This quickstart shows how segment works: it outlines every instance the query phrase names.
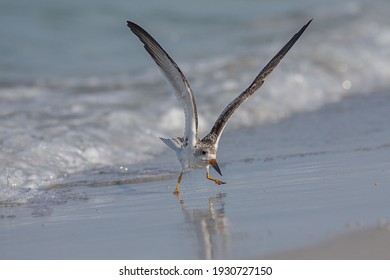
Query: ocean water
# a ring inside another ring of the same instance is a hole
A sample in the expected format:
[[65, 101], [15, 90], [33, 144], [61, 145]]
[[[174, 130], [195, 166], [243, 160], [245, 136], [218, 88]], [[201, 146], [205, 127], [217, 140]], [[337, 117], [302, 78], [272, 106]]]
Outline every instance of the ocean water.
[[390, 87], [390, 21], [388, 14], [390, 3], [384, 0], [366, 1], [286, 1], [187, 1], [171, 1], [162, 5], [157, 1], [92, 1], [4, 0], [0, 5], [0, 205], [9, 206], [23, 204], [41, 205], [37, 214], [46, 214], [44, 206], [72, 199], [86, 199], [85, 194], [76, 190], [46, 193], [47, 188], [54, 189], [63, 186], [91, 186], [119, 184], [163, 179], [177, 174], [178, 165], [172, 152], [172, 160], [165, 164], [161, 156], [168, 148], [157, 138], [179, 136], [183, 130], [183, 114], [169, 86], [138, 40], [126, 27], [126, 20], [135, 21], [151, 33], [177, 62], [192, 85], [198, 105], [200, 136], [206, 133], [225, 106], [250, 84], [259, 71], [296, 31], [313, 17], [312, 24], [255, 96], [235, 113], [226, 130], [232, 131], [244, 127], [250, 128], [279, 122], [301, 112], [315, 111], [332, 102], [343, 102], [346, 97], [353, 95], [367, 95], [388, 91]]

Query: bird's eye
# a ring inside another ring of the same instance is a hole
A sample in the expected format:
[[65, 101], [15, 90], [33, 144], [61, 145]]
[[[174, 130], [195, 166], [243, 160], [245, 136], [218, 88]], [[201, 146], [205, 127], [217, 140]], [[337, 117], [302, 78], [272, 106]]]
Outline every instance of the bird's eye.
[[202, 152], [203, 156], [204, 155], [208, 152], [204, 150]]

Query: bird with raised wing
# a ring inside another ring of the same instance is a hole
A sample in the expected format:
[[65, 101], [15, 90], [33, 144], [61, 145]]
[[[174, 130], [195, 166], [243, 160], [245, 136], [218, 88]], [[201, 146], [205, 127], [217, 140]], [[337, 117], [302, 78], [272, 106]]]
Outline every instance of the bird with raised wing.
[[261, 71], [247, 89], [243, 91], [240, 95], [230, 102], [219, 116], [208, 134], [201, 139], [198, 136], [198, 118], [196, 104], [193, 92], [186, 78], [183, 73], [175, 62], [153, 37], [138, 25], [130, 21], [126, 24], [136, 36], [141, 40], [146, 50], [151, 56], [174, 89], [176, 96], [184, 110], [185, 122], [184, 136], [170, 139], [160, 138], [165, 144], [175, 151], [178, 159], [182, 167], [177, 183], [174, 194], [179, 194], [180, 184], [185, 170], [195, 168], [204, 167], [206, 172], [206, 178], [220, 185], [226, 183], [210, 176], [209, 166], [211, 166], [222, 176], [221, 171], [216, 159], [217, 155], [218, 145], [221, 135], [228, 121], [238, 107], [242, 104], [258, 90], [263, 84], [265, 80], [304, 32], [312, 20], [311, 20], [301, 28], [280, 50], [268, 63]]

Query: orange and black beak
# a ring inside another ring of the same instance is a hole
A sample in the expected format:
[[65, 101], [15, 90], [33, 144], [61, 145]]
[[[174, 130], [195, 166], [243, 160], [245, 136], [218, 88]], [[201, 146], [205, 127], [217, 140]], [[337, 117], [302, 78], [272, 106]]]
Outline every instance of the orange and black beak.
[[217, 161], [215, 159], [211, 159], [208, 161], [211, 166], [222, 176], [222, 174], [218, 165]]

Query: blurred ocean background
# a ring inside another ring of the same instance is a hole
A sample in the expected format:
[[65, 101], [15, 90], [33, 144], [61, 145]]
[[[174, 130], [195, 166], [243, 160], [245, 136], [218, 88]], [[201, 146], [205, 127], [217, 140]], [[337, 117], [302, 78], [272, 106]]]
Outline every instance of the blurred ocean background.
[[[244, 127], [249, 128], [280, 122], [298, 113], [318, 110], [326, 104], [343, 101], [345, 97], [355, 95], [372, 95], [390, 91], [390, 2], [386, 0], [324, 1], [303, 0], [181, 1], [162, 1], [42, 0], [1, 0], [0, 5], [0, 204], [6, 206], [31, 203], [84, 198], [81, 192], [42, 196], [41, 190], [48, 187], [80, 185], [105, 185], [153, 180], [176, 175], [179, 166], [173, 152], [167, 165], [160, 155], [168, 149], [158, 138], [183, 135], [183, 115], [170, 87], [138, 40], [126, 27], [126, 20], [133, 20], [153, 35], [180, 66], [193, 88], [198, 105], [200, 137], [206, 133], [225, 106], [248, 86], [268, 60], [312, 17], [312, 24], [255, 96], [236, 112], [225, 131], [231, 131]], [[360, 126], [357, 118], [351, 126]]]

